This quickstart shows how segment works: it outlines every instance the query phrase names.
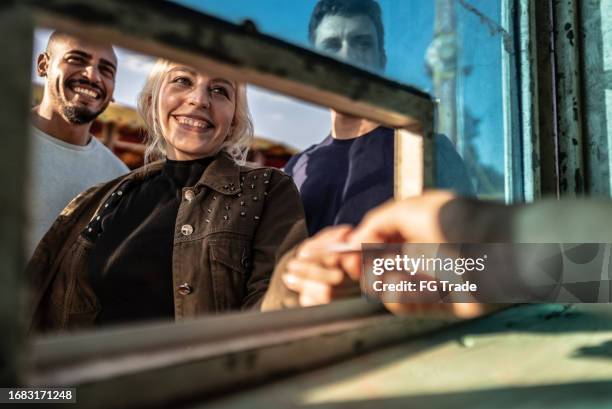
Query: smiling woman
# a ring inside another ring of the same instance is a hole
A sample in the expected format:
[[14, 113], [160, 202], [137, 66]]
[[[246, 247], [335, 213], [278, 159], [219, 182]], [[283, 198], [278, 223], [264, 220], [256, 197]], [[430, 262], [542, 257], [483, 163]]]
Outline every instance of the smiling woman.
[[161, 160], [100, 186], [93, 187], [72, 201], [40, 243], [28, 267], [28, 273], [36, 280], [34, 308], [30, 329], [34, 331], [62, 330], [146, 320], [174, 319], [178, 321], [202, 314], [241, 309], [258, 309], [267, 290], [272, 271], [279, 257], [306, 237], [302, 206], [295, 186], [289, 177], [276, 169], [246, 167], [243, 163], [253, 133], [243, 85], [221, 78], [214, 78], [190, 67], [160, 60], [154, 68], [139, 98], [139, 109], [149, 131], [148, 158]]
[[165, 154], [168, 158], [183, 160], [216, 154], [219, 150], [224, 150], [239, 163], [243, 162], [253, 137], [253, 126], [247, 105], [245, 84], [236, 84], [222, 78], [213, 78], [199, 73], [189, 67], [174, 64], [166, 60], [159, 60], [154, 67], [138, 99], [139, 112], [146, 121], [149, 141], [146, 153], [146, 161], [162, 158]]

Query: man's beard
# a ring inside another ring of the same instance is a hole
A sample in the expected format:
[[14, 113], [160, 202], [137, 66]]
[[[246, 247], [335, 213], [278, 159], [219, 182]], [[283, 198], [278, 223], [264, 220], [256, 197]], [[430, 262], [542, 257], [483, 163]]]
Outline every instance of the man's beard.
[[71, 123], [77, 125], [85, 124], [93, 121], [103, 112], [106, 107], [98, 111], [93, 111], [88, 109], [84, 107], [78, 107], [73, 105], [67, 104], [62, 104], [61, 110], [64, 117]]
[[[71, 123], [76, 125], [80, 125], [89, 123], [96, 119], [108, 106], [108, 102], [97, 111], [92, 110], [82, 106], [77, 106], [65, 99], [60, 90], [60, 81], [58, 77], [56, 84], [56, 102], [60, 107], [61, 112], [65, 119]], [[87, 85], [91, 87], [97, 88], [102, 98], [106, 95], [99, 87], [91, 83], [85, 79], [81, 79], [79, 80], [68, 80], [63, 85], [64, 89], [68, 89], [74, 84], [78, 84]]]

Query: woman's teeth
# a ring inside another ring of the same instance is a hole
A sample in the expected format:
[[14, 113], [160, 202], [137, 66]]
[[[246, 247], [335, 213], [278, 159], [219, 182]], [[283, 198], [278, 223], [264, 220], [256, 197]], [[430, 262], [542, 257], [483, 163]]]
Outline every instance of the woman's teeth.
[[178, 120], [179, 123], [198, 128], [205, 129], [209, 127], [209, 125], [207, 122], [185, 117], [179, 117]]

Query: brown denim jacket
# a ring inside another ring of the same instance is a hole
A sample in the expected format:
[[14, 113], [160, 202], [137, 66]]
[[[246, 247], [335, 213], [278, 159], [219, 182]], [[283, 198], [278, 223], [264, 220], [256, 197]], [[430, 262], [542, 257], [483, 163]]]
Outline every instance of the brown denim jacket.
[[[283, 254], [307, 237], [301, 200], [292, 179], [279, 170], [267, 168], [251, 168], [235, 164], [227, 155], [222, 153], [209, 165], [196, 185], [183, 189], [183, 198], [177, 214], [174, 236], [172, 280], [173, 279], [175, 320], [179, 321], [202, 314], [223, 312], [229, 310], [259, 308], [268, 287], [275, 264]], [[37, 332], [93, 326], [101, 306], [91, 287], [86, 269], [86, 261], [104, 218], [106, 208], [115, 206], [134, 184], [138, 183], [152, 172], [159, 172], [164, 162], [157, 162], [102, 185], [94, 186], [74, 199], [63, 211], [39, 244], [27, 268], [27, 275], [32, 281], [32, 304], [30, 330]]]

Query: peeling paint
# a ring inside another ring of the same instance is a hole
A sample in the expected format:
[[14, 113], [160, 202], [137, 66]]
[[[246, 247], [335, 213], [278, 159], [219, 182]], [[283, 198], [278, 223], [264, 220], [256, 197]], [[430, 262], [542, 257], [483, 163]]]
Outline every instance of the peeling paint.
[[581, 169], [575, 169], [574, 180], [576, 191], [576, 193], [581, 194], [579, 193], [584, 193], [583, 178], [582, 174], [580, 170]]
[[557, 117], [559, 160], [561, 165], [559, 178], [563, 181], [561, 188], [561, 194], [568, 196], [577, 196], [585, 191], [585, 181], [584, 140], [583, 127], [582, 86], [581, 53], [576, 34], [580, 27], [578, 10], [579, 0], [554, 1], [554, 12], [557, 28], [554, 34], [555, 46], [555, 56]]
[[585, 188], [590, 195], [606, 197], [610, 197], [612, 192], [612, 180], [611, 176], [612, 162], [612, 103], [606, 101], [606, 95], [612, 88], [612, 0], [581, 0], [579, 10], [580, 26], [578, 44], [581, 54], [580, 67], [583, 71], [583, 121], [585, 145], [585, 172], [587, 183]]
[[566, 32], [566, 38], [568, 39], [571, 46], [574, 46], [574, 32], [572, 28], [572, 24], [570, 23], [566, 23], [564, 27], [564, 28]]

